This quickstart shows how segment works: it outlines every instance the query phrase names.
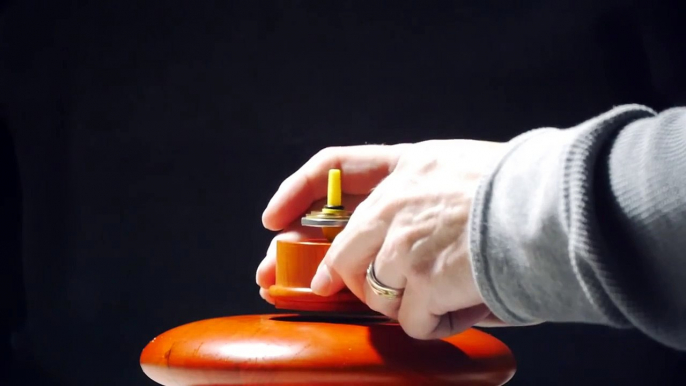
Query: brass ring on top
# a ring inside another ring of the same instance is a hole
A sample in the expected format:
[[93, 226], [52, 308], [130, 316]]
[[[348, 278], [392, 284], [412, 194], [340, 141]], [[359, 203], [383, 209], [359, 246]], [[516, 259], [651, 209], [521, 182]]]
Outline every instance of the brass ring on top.
[[378, 280], [374, 271], [374, 261], [373, 259], [368, 267], [366, 277], [367, 282], [375, 294], [385, 298], [393, 300], [398, 298], [402, 296], [404, 291], [403, 289], [397, 289], [388, 287], [383, 284]]
[[346, 226], [351, 216], [351, 212], [344, 210], [335, 210], [331, 211], [313, 211], [301, 219], [301, 225], [312, 227], [344, 227]]

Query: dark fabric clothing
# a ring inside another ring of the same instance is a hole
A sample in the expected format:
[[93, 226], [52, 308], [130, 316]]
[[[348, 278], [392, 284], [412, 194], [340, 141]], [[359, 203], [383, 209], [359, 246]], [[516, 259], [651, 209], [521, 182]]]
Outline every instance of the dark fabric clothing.
[[[446, 138], [505, 140], [538, 127], [572, 127], [619, 104], [638, 103], [659, 111], [684, 103], [686, 57], [681, 33], [683, 1], [522, 1], [397, 2], [243, 1], [16, 0], [3, 6], [0, 30], [0, 110], [16, 162], [7, 165], [18, 176], [18, 186], [0, 185], [21, 195], [7, 201], [21, 213], [0, 220], [17, 232], [13, 252], [3, 256], [0, 273], [5, 281], [21, 268], [21, 281], [2, 307], [14, 310], [7, 324], [15, 377], [26, 384], [30, 373], [45, 385], [151, 385], [138, 366], [138, 353], [153, 336], [183, 323], [216, 316], [274, 311], [259, 298], [253, 275], [272, 235], [261, 228], [260, 213], [281, 181], [323, 146], [367, 143], [391, 143]], [[520, 368], [512, 384], [670, 384], [683, 374], [684, 356], [636, 331], [601, 326], [546, 325], [529, 328], [490, 330], [514, 349]]]
[[489, 308], [503, 320], [513, 325], [533, 323], [537, 321], [590, 323], [638, 329], [664, 345], [686, 352], [686, 239], [680, 236], [686, 233], [686, 108], [673, 108], [658, 114], [644, 106], [621, 106], [566, 131], [552, 128], [535, 130], [513, 139], [508, 153], [492, 173], [484, 179], [474, 204], [470, 227], [470, 239], [475, 276]]

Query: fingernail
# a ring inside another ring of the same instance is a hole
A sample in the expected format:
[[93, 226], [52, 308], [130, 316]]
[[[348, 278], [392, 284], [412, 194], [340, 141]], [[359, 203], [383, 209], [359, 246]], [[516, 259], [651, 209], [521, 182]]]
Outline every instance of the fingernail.
[[311, 289], [315, 294], [319, 295], [326, 292], [332, 282], [330, 271], [326, 265], [322, 264], [318, 269], [311, 283]]

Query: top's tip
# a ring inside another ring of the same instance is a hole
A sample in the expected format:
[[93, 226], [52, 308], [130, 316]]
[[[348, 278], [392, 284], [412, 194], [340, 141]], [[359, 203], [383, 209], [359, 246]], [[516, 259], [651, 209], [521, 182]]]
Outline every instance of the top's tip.
[[341, 198], [342, 194], [341, 187], [341, 169], [329, 169], [328, 190], [328, 195], [327, 205], [330, 207], [337, 207], [342, 205]]

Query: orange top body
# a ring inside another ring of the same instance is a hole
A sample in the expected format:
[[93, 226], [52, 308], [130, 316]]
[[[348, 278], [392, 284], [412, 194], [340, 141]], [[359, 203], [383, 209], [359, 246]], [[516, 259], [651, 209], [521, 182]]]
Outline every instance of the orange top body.
[[276, 283], [269, 288], [269, 293], [274, 300], [276, 308], [301, 311], [361, 313], [374, 313], [351, 292], [345, 289], [331, 296], [323, 297], [314, 294], [310, 289], [310, 285], [320, 263], [331, 245], [327, 240], [287, 241], [279, 240], [276, 246]]

